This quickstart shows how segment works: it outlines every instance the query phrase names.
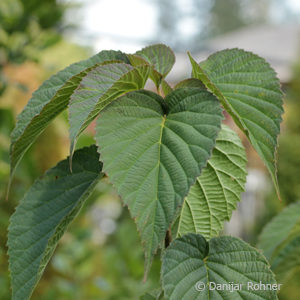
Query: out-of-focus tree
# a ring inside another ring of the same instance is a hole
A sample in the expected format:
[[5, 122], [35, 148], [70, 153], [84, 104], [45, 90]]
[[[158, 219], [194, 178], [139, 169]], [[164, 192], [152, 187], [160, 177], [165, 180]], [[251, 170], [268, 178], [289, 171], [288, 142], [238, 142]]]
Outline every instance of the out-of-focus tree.
[[63, 22], [63, 18], [65, 7], [61, 2], [54, 0], [46, 0], [42, 1], [34, 0], [2, 0], [0, 3], [0, 25], [1, 23], [0, 34], [1, 64], [10, 63], [8, 62], [20, 63], [27, 59], [31, 59], [36, 60], [39, 55], [39, 51], [56, 43], [61, 37], [61, 33], [64, 28]]
[[[199, 50], [201, 47], [201, 43], [204, 39], [213, 37], [239, 28], [245, 26], [258, 23], [267, 22], [272, 0], [261, 1], [257, 0], [226, 0], [228, 1], [218, 0], [211, 1], [205, 0], [179, 0], [175, 1], [171, 0], [156, 1], [159, 14], [157, 34], [161, 40], [168, 40], [168, 44], [179, 51], [187, 48]], [[180, 33], [180, 26], [190, 26], [192, 29], [186, 45], [181, 42], [187, 38]]]
[[[43, 1], [33, 0], [2, 0], [0, 3], [0, 114], [1, 118], [0, 125], [1, 129], [0, 142], [0, 158], [1, 170], [0, 177], [1, 181], [0, 188], [0, 198], [3, 199], [5, 191], [4, 187], [7, 183], [9, 171], [9, 135], [13, 128], [15, 121], [15, 117], [21, 110], [30, 98], [31, 94], [42, 82], [49, 75], [38, 61], [43, 58], [42, 53], [58, 44], [62, 42], [62, 32], [69, 27], [64, 22], [64, 15], [68, 6], [61, 1], [55, 0], [47, 0]], [[32, 157], [28, 154], [31, 172], [33, 178], [37, 175], [36, 170], [36, 164], [32, 161]], [[12, 189], [11, 197], [14, 198], [13, 194], [16, 189]], [[58, 151], [53, 151], [54, 156], [60, 150], [57, 146]], [[16, 181], [18, 181], [18, 172], [16, 175]], [[56, 131], [52, 128], [47, 131]]]
[[[270, 9], [270, 1], [244, 0], [229, 0], [225, 1], [219, 0], [214, 0], [207, 17], [207, 22], [201, 35], [205, 37], [212, 37], [229, 32], [248, 25], [254, 24], [258, 24], [262, 23], [267, 22], [268, 17], [268, 13]], [[197, 5], [197, 1], [194, 0], [195, 6], [200, 16], [202, 8]]]
[[177, 30], [177, 25], [179, 20], [182, 15], [176, 2], [177, 1], [163, 0], [156, 0], [152, 2], [157, 6], [158, 10], [158, 25], [157, 29], [158, 31], [157, 35], [159, 36], [160, 40], [167, 40], [169, 41], [168, 45], [175, 45], [178, 43]]
[[37, 61], [40, 55], [40, 51], [57, 43], [61, 38], [62, 31], [66, 29], [63, 17], [67, 6], [60, 1], [54, 0], [1, 0], [0, 3], [0, 95], [4, 92], [6, 85], [11, 84], [5, 73], [5, 67], [9, 64], [19, 64], [25, 61]]

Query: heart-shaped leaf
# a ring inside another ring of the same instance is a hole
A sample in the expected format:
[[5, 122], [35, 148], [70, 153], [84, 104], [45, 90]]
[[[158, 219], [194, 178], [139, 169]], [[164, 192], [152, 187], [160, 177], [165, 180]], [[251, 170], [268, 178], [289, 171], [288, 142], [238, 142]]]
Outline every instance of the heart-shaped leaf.
[[191, 188], [188, 195], [185, 199], [180, 217], [178, 231], [179, 236], [189, 233], [197, 233], [201, 234], [207, 239], [217, 236], [222, 228], [225, 220], [229, 221], [233, 210], [236, 209], [237, 202], [240, 200], [240, 195], [244, 188], [246, 180], [246, 164], [247, 162], [245, 150], [237, 134], [225, 125], [223, 125], [216, 142], [212, 155], [202, 173], [197, 179], [195, 184]]
[[147, 274], [153, 257], [158, 247], [162, 245], [169, 226], [175, 218], [178, 209], [191, 186], [211, 155], [223, 116], [218, 100], [209, 92], [196, 88], [183, 88], [172, 92], [164, 99], [155, 93], [147, 91], [131, 92], [116, 100], [103, 111], [97, 121], [96, 130], [96, 140], [105, 170], [134, 217], [145, 249], [146, 263], [145, 274]]
[[277, 293], [275, 289], [276, 281], [268, 263], [261, 253], [243, 241], [237, 238], [225, 236], [217, 238], [212, 238], [208, 243], [201, 235], [193, 234], [188, 234], [178, 239], [174, 240], [164, 253], [162, 263], [162, 281], [165, 299], [172, 300], [205, 300], [250, 299], [254, 300], [269, 299], [277, 299]]
[[151, 69], [150, 77], [158, 88], [162, 81], [171, 70], [175, 62], [175, 56], [171, 48], [163, 44], [156, 44], [143, 48], [142, 50], [138, 51], [133, 55], [127, 55], [132, 65], [136, 66], [146, 61], [148, 63], [152, 66], [152, 71]]
[[280, 84], [275, 72], [266, 61], [262, 58], [249, 52], [238, 49], [228, 49], [216, 53], [212, 55], [205, 61], [198, 64], [190, 57], [193, 69], [193, 76], [203, 81], [207, 88], [217, 96], [224, 107], [233, 118], [236, 123], [247, 136], [255, 149], [262, 159], [270, 173], [276, 189], [278, 197], [280, 198], [276, 172], [276, 159], [277, 137], [280, 131], [281, 116], [283, 112], [283, 108], [282, 93], [280, 89]]
[[141, 65], [135, 68], [130, 65], [122, 63], [114, 63], [110, 64], [106, 64], [95, 68], [84, 77], [79, 86], [71, 97], [69, 108], [70, 134], [71, 146], [71, 153], [73, 152], [77, 136], [84, 130], [105, 106], [121, 95], [127, 92], [143, 88], [148, 77], [150, 69], [149, 65]]
[[69, 224], [74, 218], [102, 175], [101, 170], [101, 165], [95, 145], [93, 146], [81, 149], [74, 153], [73, 164], [73, 173], [70, 173], [68, 159], [62, 161], [56, 166], [48, 171], [43, 178], [36, 181], [21, 201], [11, 218], [9, 227], [8, 240], [9, 267], [11, 272], [12, 282], [12, 300], [29, 299], [45, 268], [54, 251], [59, 240], [67, 228]]
[[32, 97], [21, 113], [17, 116], [17, 123], [11, 135], [11, 147], [10, 151], [11, 161], [11, 178], [17, 165], [26, 151], [35, 140], [53, 119], [67, 107], [70, 97], [79, 84], [81, 80], [93, 67], [106, 61], [116, 60], [121, 61], [128, 62], [126, 55], [119, 51], [102, 51], [86, 60], [75, 63], [54, 75], [47, 80], [33, 93]]

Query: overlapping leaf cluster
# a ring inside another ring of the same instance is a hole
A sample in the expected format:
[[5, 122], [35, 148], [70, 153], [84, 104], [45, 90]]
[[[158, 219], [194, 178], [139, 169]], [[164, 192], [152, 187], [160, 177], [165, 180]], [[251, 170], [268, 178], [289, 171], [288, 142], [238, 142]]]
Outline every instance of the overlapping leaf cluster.
[[[59, 239], [102, 174], [102, 166], [135, 220], [145, 252], [145, 279], [158, 248], [164, 250], [162, 269], [162, 289], [145, 295], [143, 299], [227, 299], [231, 295], [237, 299], [277, 299], [275, 291], [250, 292], [245, 289], [232, 295], [229, 291], [210, 293], [207, 288], [201, 292], [195, 286], [201, 279], [207, 287], [210, 281], [246, 283], [246, 278], [254, 282], [275, 283], [274, 277], [265, 258], [255, 249], [240, 240], [229, 237], [217, 237], [240, 199], [246, 180], [246, 158], [245, 151], [237, 134], [222, 123], [224, 109], [228, 112], [239, 127], [246, 135], [268, 168], [277, 190], [276, 167], [275, 155], [282, 111], [282, 96], [278, 80], [272, 68], [261, 58], [249, 52], [237, 49], [225, 50], [215, 54], [199, 64], [190, 56], [193, 70], [192, 77], [179, 83], [172, 88], [165, 78], [175, 63], [175, 57], [170, 47], [160, 44], [147, 47], [130, 55], [115, 51], [103, 51], [87, 60], [72, 65], [53, 76], [38, 89], [20, 115], [12, 135], [11, 154], [11, 176], [25, 152], [39, 135], [56, 116], [68, 107], [70, 126], [70, 158], [47, 172], [44, 178], [35, 182], [22, 201], [11, 219], [8, 238], [13, 299], [29, 299]], [[98, 115], [95, 138], [98, 154], [95, 147], [74, 151], [77, 138]], [[143, 89], [149, 77], [155, 83], [157, 93]], [[167, 248], [172, 237], [175, 241]]]

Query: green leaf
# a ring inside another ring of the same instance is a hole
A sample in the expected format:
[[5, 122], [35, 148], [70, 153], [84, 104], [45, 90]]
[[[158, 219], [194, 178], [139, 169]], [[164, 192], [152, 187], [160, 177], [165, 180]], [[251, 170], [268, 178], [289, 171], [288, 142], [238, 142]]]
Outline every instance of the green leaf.
[[45, 268], [59, 240], [67, 228], [68, 224], [72, 221], [93, 189], [95, 185], [102, 176], [98, 153], [94, 145], [90, 147], [81, 149], [75, 152], [73, 162], [73, 173], [70, 173], [69, 168], [68, 159], [62, 161], [55, 167], [46, 172], [42, 179], [38, 179], [29, 190], [21, 201], [11, 218], [8, 233], [8, 243], [9, 265], [11, 273], [12, 283], [12, 300], [29, 299]]
[[294, 274], [295, 272], [299, 271], [300, 263], [300, 236], [298, 236], [291, 241], [286, 245], [281, 250], [277, 255], [272, 262], [271, 267], [277, 278], [279, 282], [283, 283], [288, 281]]
[[270, 173], [275, 186], [278, 197], [280, 198], [276, 172], [276, 159], [277, 139], [280, 129], [281, 116], [283, 112], [282, 101], [282, 93], [280, 89], [280, 84], [275, 72], [266, 61], [262, 58], [249, 52], [238, 49], [231, 49], [218, 52], [212, 55], [205, 61], [198, 64], [190, 57], [193, 69], [193, 76], [203, 81], [207, 88], [217, 96], [224, 107], [232, 117], [236, 123], [244, 132], [262, 159]]
[[206, 90], [206, 88], [204, 84], [203, 84], [201, 80], [194, 78], [189, 78], [182, 81], [181, 81], [175, 85], [174, 89], [176, 89], [184, 87], [194, 87], [201, 88], [205, 90]]
[[155, 67], [142, 57], [135, 54], [127, 54], [127, 56], [129, 60], [131, 65], [135, 67], [138, 67], [142, 65], [149, 64], [151, 69], [150, 72], [149, 76], [151, 80], [155, 83], [156, 89], [159, 90], [159, 87], [163, 80], [162, 77], [163, 79], [162, 75], [155, 70]]
[[289, 274], [293, 272], [296, 268], [300, 266], [300, 202], [296, 202], [287, 207], [278, 215], [271, 220], [264, 228], [259, 238], [258, 247], [262, 249], [265, 255], [271, 263], [272, 268], [282, 281], [287, 279]]
[[[268, 299], [278, 299], [277, 294], [275, 290], [264, 290], [262, 287], [255, 290], [250, 289], [255, 284], [276, 284], [274, 276], [270, 269], [268, 263], [262, 254], [245, 242], [237, 238], [227, 236], [216, 238], [212, 238], [208, 243], [201, 235], [193, 234], [188, 234], [178, 239], [174, 240], [164, 253], [162, 261], [162, 281], [165, 299], [176, 300], [194, 300], [249, 299], [255, 300]], [[224, 285], [222, 289], [213, 288], [217, 284], [224, 284], [228, 285], [228, 290]], [[234, 284], [241, 284], [236, 291], [233, 287]]]
[[175, 56], [172, 50], [167, 46], [163, 44], [157, 44], [146, 47], [141, 50], [136, 52], [133, 56], [129, 57], [132, 64], [140, 63], [141, 60], [137, 57], [139, 57], [143, 59], [151, 65], [153, 69], [150, 74], [150, 78], [155, 82], [157, 89], [160, 84], [162, 79], [165, 78], [172, 68], [175, 62]]
[[71, 97], [69, 108], [70, 134], [71, 146], [71, 153], [73, 152], [75, 145], [76, 139], [78, 136], [90, 123], [99, 113], [104, 107], [123, 94], [130, 91], [143, 88], [149, 75], [150, 67], [147, 65], [141, 65], [135, 68], [130, 65], [122, 63], [113, 63], [99, 66], [95, 68], [84, 77], [79, 86]]
[[223, 229], [223, 224], [225, 220], [229, 221], [233, 210], [236, 209], [237, 202], [240, 200], [240, 195], [244, 188], [246, 180], [246, 164], [247, 162], [245, 150], [237, 134], [228, 127], [223, 125], [216, 142], [212, 155], [202, 173], [197, 179], [195, 184], [191, 188], [188, 195], [185, 199], [179, 221], [178, 235], [181, 236], [188, 233], [197, 233], [202, 234], [207, 240], [218, 235], [219, 231]]
[[211, 154], [223, 116], [218, 101], [211, 93], [195, 88], [179, 89], [169, 94], [165, 99], [150, 91], [140, 91], [129, 93], [115, 101], [103, 111], [97, 121], [96, 130], [96, 140], [104, 165], [104, 169], [122, 197], [124, 202], [128, 206], [140, 232], [146, 259], [145, 276], [149, 270], [153, 256], [159, 246], [162, 247], [166, 232], [177, 214], [178, 207], [182, 204], [184, 198]]
[[167, 81], [163, 79], [161, 82], [161, 85], [164, 96], [166, 96], [172, 92], [173, 90], [171, 86], [169, 85]]
[[71, 95], [79, 84], [83, 76], [94, 66], [107, 61], [115, 60], [128, 62], [126, 55], [118, 51], [103, 51], [88, 59], [75, 63], [54, 75], [44, 82], [33, 94], [31, 99], [17, 118], [17, 124], [11, 135], [11, 148], [10, 152], [11, 160], [11, 178], [17, 165], [26, 151], [39, 135], [55, 117], [65, 109], [66, 109]]
[[264, 254], [268, 260], [272, 260], [274, 253], [279, 246], [294, 237], [300, 234], [300, 202], [297, 202], [287, 207], [278, 215], [273, 218], [264, 228], [259, 238], [258, 247], [264, 250]]
[[163, 299], [163, 294], [161, 290], [162, 289], [157, 289], [151, 292], [148, 292], [144, 295], [140, 297], [140, 300], [158, 300]]

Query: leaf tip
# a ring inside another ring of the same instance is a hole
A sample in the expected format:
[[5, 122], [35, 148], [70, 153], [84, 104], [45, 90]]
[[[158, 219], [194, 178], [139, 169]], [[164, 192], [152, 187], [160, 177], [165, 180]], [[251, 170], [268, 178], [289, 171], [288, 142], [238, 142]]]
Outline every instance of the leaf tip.
[[144, 284], [147, 280], [149, 272], [150, 271], [153, 259], [153, 257], [155, 253], [149, 251], [148, 254], [146, 251], [145, 254], [145, 258], [144, 271], [143, 282]]
[[70, 145], [70, 149], [69, 162], [69, 167], [71, 174], [72, 172], [72, 165], [73, 157], [75, 146], [75, 142], [76, 141], [72, 140]]
[[8, 183], [5, 194], [5, 201], [8, 201], [10, 190], [13, 178], [14, 172], [14, 168], [11, 166], [10, 174]]
[[277, 179], [277, 178], [276, 176], [276, 180], [274, 184], [275, 184], [275, 188], [276, 194], [280, 202], [282, 203], [282, 200], [279, 187]]
[[194, 60], [190, 52], [191, 51], [187, 51], [187, 54], [190, 60], [190, 61]]
[[11, 183], [11, 179], [10, 177], [6, 192], [5, 193], [5, 201], [8, 201], [10, 189]]
[[149, 269], [149, 263], [148, 265], [146, 261], [145, 263], [145, 267], [143, 279], [143, 283], [146, 283], [148, 277]]

